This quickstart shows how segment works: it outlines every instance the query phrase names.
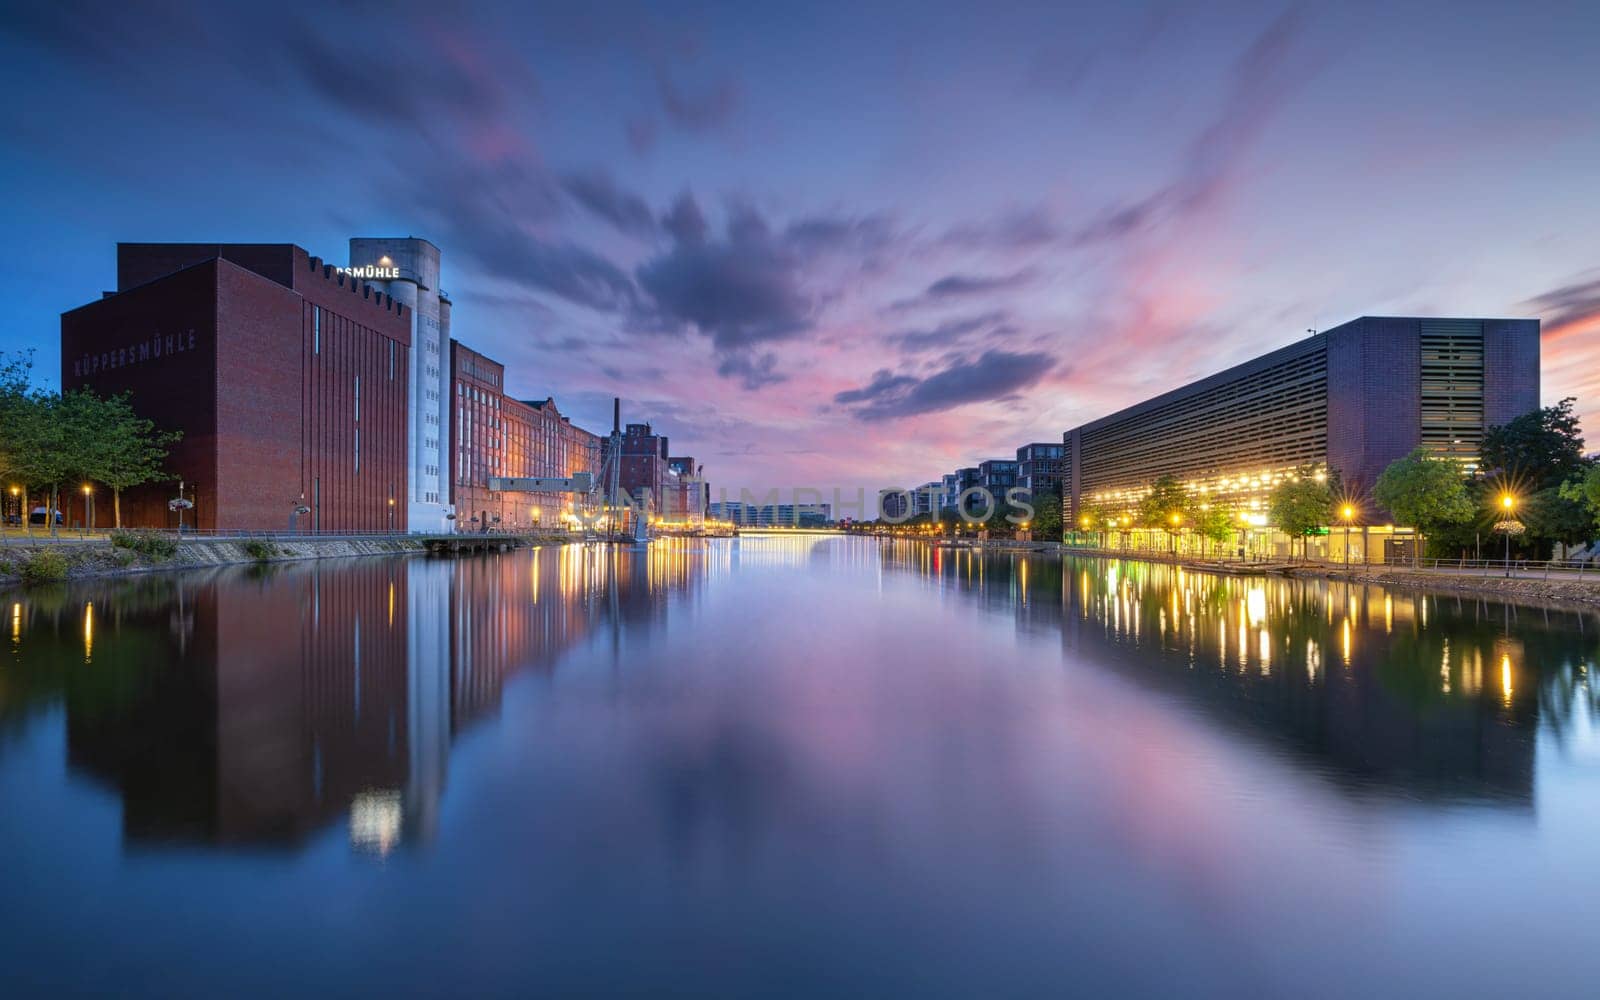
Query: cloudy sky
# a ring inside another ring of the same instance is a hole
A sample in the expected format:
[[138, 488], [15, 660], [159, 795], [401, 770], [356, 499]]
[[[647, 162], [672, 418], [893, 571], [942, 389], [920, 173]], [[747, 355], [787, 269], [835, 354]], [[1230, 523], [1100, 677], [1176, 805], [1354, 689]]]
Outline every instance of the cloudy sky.
[[40, 4], [11, 6], [0, 27], [1, 155], [8, 246], [0, 291], [9, 308], [0, 348], [36, 347], [41, 371], [56, 372], [58, 315], [113, 286], [116, 240], [289, 241], [341, 261], [349, 235], [422, 235], [441, 246], [456, 336], [507, 364], [510, 390], [557, 403], [596, 430], [608, 425], [611, 395], [705, 463], [715, 487], [911, 485], [1032, 441], [1362, 313], [1538, 316], [1544, 320], [1544, 398], [1578, 395], [1589, 428], [1600, 423], [1600, 7], [1574, 4], [956, 4], [686, 4]]

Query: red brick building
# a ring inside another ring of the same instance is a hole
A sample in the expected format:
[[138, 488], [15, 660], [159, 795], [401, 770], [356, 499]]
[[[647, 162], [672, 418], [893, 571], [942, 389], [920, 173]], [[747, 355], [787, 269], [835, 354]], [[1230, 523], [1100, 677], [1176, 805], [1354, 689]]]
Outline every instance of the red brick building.
[[451, 419], [450, 453], [453, 462], [451, 502], [456, 506], [458, 531], [513, 531], [557, 525], [574, 512], [575, 495], [560, 493], [504, 493], [489, 490], [490, 477], [569, 477], [580, 471], [598, 475], [601, 439], [560, 414], [553, 400], [520, 401], [504, 393], [504, 365], [455, 341], [451, 341], [451, 372], [455, 404]]
[[184, 435], [166, 463], [175, 481], [129, 490], [122, 499], [123, 523], [132, 526], [175, 527], [178, 516], [167, 508], [182, 482], [183, 495], [195, 505], [183, 521], [205, 530], [286, 530], [298, 504], [310, 509], [296, 524], [298, 530], [323, 532], [405, 530], [409, 318], [403, 305], [290, 244], [118, 244], [118, 290], [61, 316], [62, 388], [88, 387], [102, 394], [129, 392], [136, 412]]
[[626, 424], [619, 445], [619, 487], [637, 504], [645, 504], [650, 514], [660, 514], [669, 477], [668, 464], [668, 437], [654, 434], [649, 423]]

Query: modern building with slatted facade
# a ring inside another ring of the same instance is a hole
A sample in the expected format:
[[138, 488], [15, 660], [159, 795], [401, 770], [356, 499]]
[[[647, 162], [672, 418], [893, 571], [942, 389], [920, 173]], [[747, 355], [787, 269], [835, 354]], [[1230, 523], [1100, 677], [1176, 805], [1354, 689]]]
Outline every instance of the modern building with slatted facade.
[[1362, 317], [1066, 432], [1061, 472], [1073, 517], [1090, 505], [1107, 510], [1132, 506], [1161, 475], [1174, 475], [1191, 490], [1246, 511], [1263, 510], [1270, 487], [1305, 467], [1337, 472], [1348, 491], [1366, 491], [1388, 464], [1420, 445], [1472, 465], [1485, 430], [1539, 407], [1539, 321], [1531, 319], [1465, 319]]

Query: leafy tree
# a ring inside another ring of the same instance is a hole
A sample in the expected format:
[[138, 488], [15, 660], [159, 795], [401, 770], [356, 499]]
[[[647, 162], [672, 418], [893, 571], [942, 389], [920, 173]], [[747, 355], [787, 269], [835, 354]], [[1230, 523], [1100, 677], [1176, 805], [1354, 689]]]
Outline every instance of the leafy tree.
[[[71, 451], [72, 443], [69, 439], [67, 415], [60, 396], [38, 390], [30, 390], [8, 407], [8, 435], [12, 448], [8, 461], [9, 471], [22, 481], [26, 495], [34, 490], [46, 493], [45, 519], [53, 536], [58, 533], [55, 517], [60, 486], [81, 464], [81, 456]], [[25, 508], [24, 522], [32, 526]]]
[[1592, 520], [1591, 528], [1600, 528], [1600, 466], [1591, 466], [1582, 477], [1565, 483], [1559, 489], [1560, 495], [1568, 501], [1580, 504], [1586, 509]]
[[84, 391], [76, 406], [84, 422], [87, 448], [82, 471], [85, 477], [103, 483], [112, 490], [114, 527], [121, 528], [120, 495], [123, 490], [146, 483], [171, 478], [162, 470], [169, 448], [181, 438], [180, 432], [157, 432], [153, 421], [138, 416], [129, 403], [127, 393], [102, 399]]
[[[1469, 522], [1477, 510], [1465, 487], [1458, 464], [1451, 460], [1439, 458], [1420, 446], [1405, 457], [1390, 464], [1374, 484], [1373, 496], [1379, 504], [1393, 513], [1397, 520], [1425, 533], [1450, 525]], [[1420, 549], [1414, 546], [1414, 559], [1420, 557]]]
[[1181, 521], [1190, 520], [1193, 504], [1192, 499], [1184, 486], [1171, 474], [1159, 477], [1152, 485], [1151, 491], [1139, 500], [1135, 510], [1135, 521], [1139, 527], [1171, 529], [1173, 514], [1178, 514]]
[[58, 532], [54, 512], [59, 508], [61, 487], [68, 480], [95, 480], [113, 489], [115, 524], [120, 527], [120, 493], [125, 488], [162, 478], [161, 466], [178, 434], [157, 432], [152, 422], [136, 415], [125, 395], [103, 398], [86, 389], [57, 394], [31, 386], [31, 354], [17, 354], [0, 359], [0, 425], [7, 430], [0, 442], [0, 470], [27, 488], [23, 503], [24, 522], [32, 527], [27, 513], [33, 491], [45, 491], [46, 521], [53, 535]]
[[1272, 490], [1268, 500], [1268, 513], [1272, 523], [1287, 534], [1301, 539], [1302, 557], [1306, 554], [1307, 538], [1330, 523], [1333, 515], [1334, 490], [1326, 480], [1319, 481], [1310, 469], [1305, 469], [1297, 476], [1283, 481]]
[[[1595, 527], [1591, 513], [1584, 502], [1564, 495], [1562, 487], [1556, 486], [1539, 491], [1528, 498], [1519, 508], [1519, 519], [1525, 523], [1528, 535], [1537, 541], [1558, 542], [1569, 547], [1588, 540], [1595, 536]], [[1540, 545], [1541, 558], [1551, 554], [1549, 545]]]
[[1034, 536], [1059, 541], [1063, 535], [1062, 506], [1060, 495], [1056, 493], [1046, 493], [1035, 497], [1031, 501], [1035, 509], [1031, 525]]
[[1578, 419], [1573, 410], [1575, 399], [1568, 396], [1555, 405], [1530, 412], [1487, 430], [1479, 450], [1481, 468], [1531, 492], [1554, 488], [1584, 475], [1590, 464], [1584, 457]]
[[1194, 528], [1212, 547], [1232, 540], [1238, 528], [1236, 511], [1226, 506], [1218, 504], [1206, 504], [1195, 512]]

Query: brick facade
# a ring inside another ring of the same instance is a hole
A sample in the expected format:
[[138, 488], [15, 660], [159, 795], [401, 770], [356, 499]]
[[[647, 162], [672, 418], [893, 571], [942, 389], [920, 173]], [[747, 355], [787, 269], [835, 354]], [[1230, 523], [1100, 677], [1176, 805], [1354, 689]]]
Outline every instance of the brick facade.
[[132, 526], [173, 527], [178, 519], [166, 506], [181, 485], [194, 506], [183, 522], [204, 530], [285, 530], [298, 503], [312, 509], [296, 526], [306, 532], [405, 530], [405, 496], [408, 317], [402, 305], [293, 245], [121, 244], [118, 248], [119, 291], [62, 315], [62, 384], [65, 389], [88, 387], [104, 394], [129, 392], [136, 412], [184, 435], [166, 464], [175, 481], [132, 489], [123, 497], [123, 523]]
[[451, 501], [456, 506], [458, 531], [513, 531], [559, 524], [584, 499], [569, 493], [506, 493], [489, 490], [490, 477], [538, 477], [567, 478], [584, 471], [598, 476], [601, 440], [560, 414], [553, 400], [521, 401], [504, 392], [504, 365], [453, 340], [451, 344], [451, 381], [453, 397], [450, 434]]

